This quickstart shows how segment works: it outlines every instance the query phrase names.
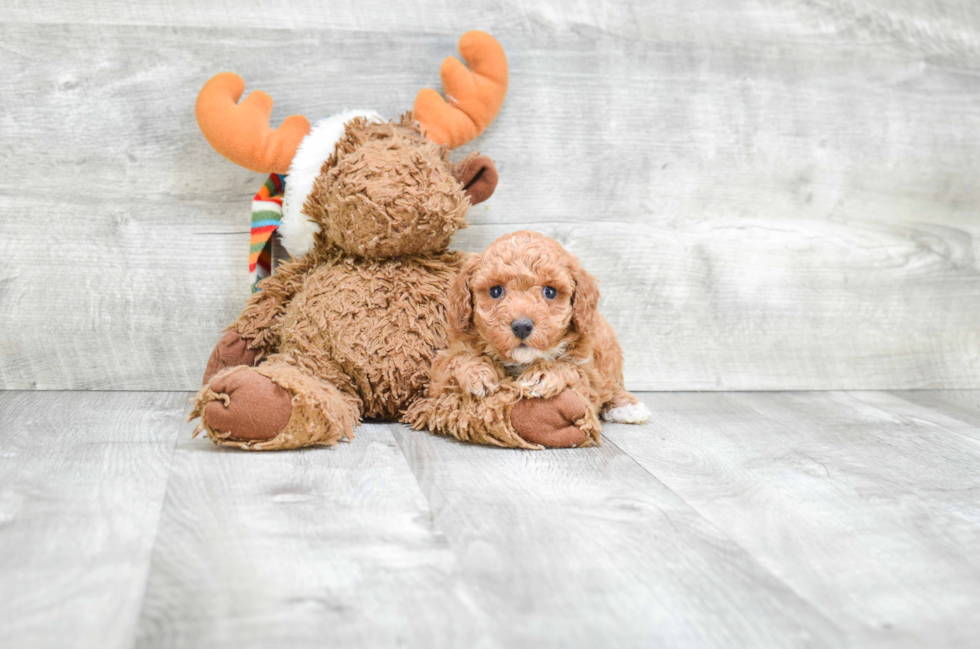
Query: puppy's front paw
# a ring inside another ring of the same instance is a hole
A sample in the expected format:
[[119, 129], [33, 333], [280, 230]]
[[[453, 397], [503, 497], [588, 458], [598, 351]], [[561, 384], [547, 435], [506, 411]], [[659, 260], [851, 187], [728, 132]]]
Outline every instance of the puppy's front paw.
[[466, 372], [461, 374], [458, 378], [462, 388], [473, 395], [481, 398], [494, 393], [499, 387], [498, 377], [492, 369], [484, 365], [468, 368]]
[[565, 377], [547, 369], [539, 368], [530, 368], [520, 376], [518, 383], [526, 392], [527, 396], [534, 398], [549, 398], [557, 396], [568, 386]]

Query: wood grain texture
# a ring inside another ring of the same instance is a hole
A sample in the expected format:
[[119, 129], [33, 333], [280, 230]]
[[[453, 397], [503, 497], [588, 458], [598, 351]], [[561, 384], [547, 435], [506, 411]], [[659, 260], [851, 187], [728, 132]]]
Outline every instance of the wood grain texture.
[[186, 393], [29, 393], [0, 392], [0, 603], [0, 645], [7, 647], [87, 647], [102, 649], [132, 646], [173, 451], [186, 407]]
[[942, 416], [883, 393], [753, 393], [749, 394], [648, 394], [642, 397], [655, 414], [652, 423], [643, 427], [606, 426], [605, 437], [632, 457], [806, 600], [843, 628], [855, 646], [972, 646], [980, 630], [976, 609], [980, 599], [980, 471], [980, 444], [943, 423]]
[[63, 1], [11, 2], [0, 21], [4, 55], [0, 64], [0, 160], [14, 170], [0, 181], [0, 388], [193, 389], [220, 329], [236, 315], [247, 292], [248, 202], [262, 179], [219, 158], [197, 132], [192, 109], [195, 92], [213, 72], [231, 68], [276, 99], [274, 121], [298, 111], [314, 119], [348, 106], [370, 106], [392, 117], [410, 106], [416, 90], [436, 82], [439, 61], [454, 51], [457, 34], [473, 26], [491, 29], [503, 42], [511, 62], [511, 90], [498, 121], [473, 145], [498, 160], [502, 180], [494, 199], [475, 208], [454, 246], [479, 251], [499, 233], [534, 228], [563, 240], [603, 282], [604, 308], [627, 350], [627, 382], [632, 389], [881, 389], [980, 387], [980, 276], [976, 260], [980, 191], [980, 10], [969, 0], [782, 0], [778, 2], [645, 2], [303, 3], [281, 17], [270, 3], [67, 3]]
[[966, 428], [955, 426], [957, 430], [980, 440], [980, 392], [969, 390], [923, 390], [921, 391], [898, 391], [890, 393], [894, 396], [924, 407], [931, 411], [967, 424]]
[[443, 532], [458, 559], [462, 576], [506, 647], [683, 646], [840, 646], [844, 639], [837, 627], [785, 586], [615, 446], [567, 451], [528, 452], [475, 446], [392, 426], [397, 440], [430, 504], [434, 523]]
[[647, 426], [605, 425], [603, 447], [571, 451], [523, 452], [466, 445], [395, 425], [365, 424], [354, 442], [329, 449], [261, 454], [224, 450], [188, 435], [186, 393], [4, 392], [0, 402], [0, 647], [362, 647], [793, 646], [972, 647], [979, 631], [976, 611], [980, 601], [980, 423], [965, 416], [978, 393], [934, 392], [934, 407], [907, 398], [925, 393], [665, 393], [640, 395], [655, 413]]
[[941, 54], [978, 52], [980, 47], [975, 28], [980, 22], [980, 8], [971, 0], [782, 0], [775, 2], [697, 0], [650, 3], [639, 0], [600, 1], [578, 0], [541, 0], [531, 3], [516, 0], [475, 0], [464, 4], [447, 0], [428, 0], [409, 4], [378, 0], [360, 0], [356, 3], [295, 0], [284, 6], [261, 0], [218, 1], [201, 4], [148, 0], [137, 5], [121, 0], [84, 0], [68, 4], [63, 0], [7, 0], [4, 21], [37, 24], [119, 25], [242, 28], [270, 28], [270, 16], [281, 29], [327, 29], [341, 31], [372, 31], [400, 35], [406, 33], [435, 33], [455, 36], [476, 26], [485, 30], [525, 37], [565, 31], [584, 36], [607, 35], [626, 39], [715, 41], [770, 40], [775, 31], [791, 36], [811, 36], [845, 31], [870, 39], [906, 42]]
[[478, 646], [489, 633], [483, 611], [475, 604], [459, 576], [456, 562], [444, 537], [434, 528], [431, 512], [391, 434], [381, 425], [359, 427], [356, 440], [333, 448], [279, 453], [250, 453], [213, 447], [209, 441], [184, 435], [176, 453], [149, 576], [137, 643], [138, 647], [385, 647], [389, 646], [444, 647]]

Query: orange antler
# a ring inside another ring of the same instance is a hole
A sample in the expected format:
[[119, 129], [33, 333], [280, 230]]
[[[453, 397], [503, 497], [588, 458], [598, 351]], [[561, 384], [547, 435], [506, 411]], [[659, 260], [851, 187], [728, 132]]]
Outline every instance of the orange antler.
[[448, 57], [443, 61], [440, 72], [442, 83], [448, 103], [434, 89], [423, 89], [416, 97], [413, 113], [429, 140], [455, 148], [477, 137], [494, 120], [502, 105], [508, 85], [508, 67], [503, 48], [492, 36], [481, 31], [469, 31], [460, 38], [458, 48], [469, 69], [454, 57]]
[[195, 111], [199, 126], [206, 139], [216, 151], [236, 164], [257, 172], [285, 174], [301, 141], [310, 131], [310, 122], [299, 114], [287, 117], [277, 129], [271, 129], [269, 122], [273, 104], [271, 97], [262, 91], [253, 91], [241, 104], [237, 103], [245, 89], [245, 82], [237, 75], [225, 72], [212, 77], [204, 86], [197, 97]]

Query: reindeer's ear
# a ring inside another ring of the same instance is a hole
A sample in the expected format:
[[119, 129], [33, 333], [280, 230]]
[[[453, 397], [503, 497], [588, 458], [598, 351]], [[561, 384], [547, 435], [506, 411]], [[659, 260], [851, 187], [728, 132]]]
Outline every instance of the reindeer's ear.
[[472, 327], [473, 297], [470, 288], [470, 283], [472, 276], [480, 261], [480, 255], [472, 255], [466, 262], [448, 291], [448, 303], [447, 308], [450, 330], [458, 334], [464, 333]]
[[461, 162], [453, 165], [453, 176], [463, 185], [464, 191], [469, 198], [471, 205], [475, 205], [488, 199], [493, 193], [498, 181], [498, 174], [494, 163], [489, 157], [477, 154], [471, 154]]
[[575, 288], [572, 298], [572, 321], [576, 329], [584, 335], [593, 335], [599, 315], [598, 306], [599, 296], [598, 283], [595, 278], [576, 263], [573, 273]]

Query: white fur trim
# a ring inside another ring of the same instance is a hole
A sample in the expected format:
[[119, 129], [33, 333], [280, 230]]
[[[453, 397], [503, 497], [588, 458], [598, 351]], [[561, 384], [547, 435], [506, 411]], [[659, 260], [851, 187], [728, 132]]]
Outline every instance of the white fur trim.
[[645, 404], [640, 403], [628, 404], [607, 410], [601, 417], [606, 421], [618, 423], [638, 424], [643, 423], [651, 418], [652, 414]]
[[278, 230], [280, 241], [292, 257], [300, 257], [310, 251], [314, 242], [314, 235], [320, 231], [319, 225], [307, 217], [302, 210], [324, 162], [334, 153], [336, 144], [344, 136], [346, 123], [357, 117], [364, 117], [371, 121], [383, 121], [375, 111], [363, 110], [348, 110], [320, 120], [314, 124], [309, 134], [302, 140], [290, 165], [283, 199], [282, 222]]

